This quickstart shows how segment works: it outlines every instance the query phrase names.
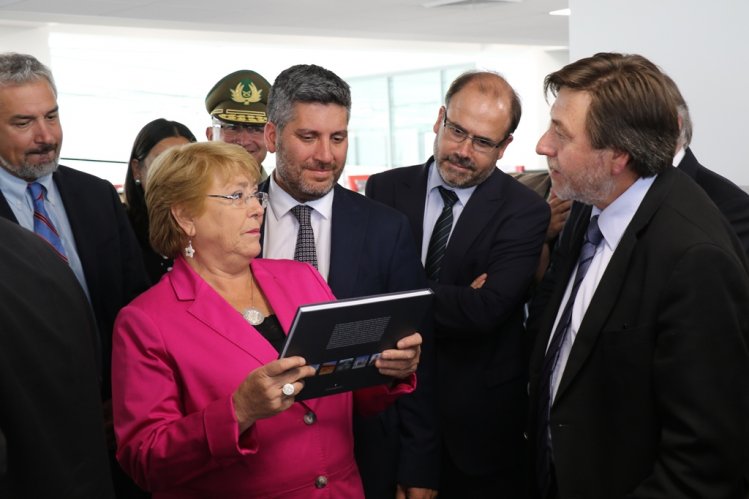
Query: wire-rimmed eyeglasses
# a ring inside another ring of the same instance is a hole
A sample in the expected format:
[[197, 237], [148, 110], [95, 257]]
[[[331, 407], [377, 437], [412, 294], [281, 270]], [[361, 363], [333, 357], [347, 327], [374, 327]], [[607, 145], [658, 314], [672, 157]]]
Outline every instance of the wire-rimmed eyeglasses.
[[235, 207], [243, 207], [249, 204], [253, 200], [257, 201], [262, 208], [266, 208], [268, 201], [268, 193], [264, 192], [256, 192], [248, 194], [241, 191], [238, 191], [232, 194], [208, 194], [207, 197], [225, 199], [231, 201], [231, 205]]
[[470, 138], [473, 149], [477, 152], [488, 154], [494, 150], [500, 148], [511, 135], [510, 134], [499, 142], [496, 142], [484, 137], [479, 137], [470, 134], [457, 124], [449, 121], [447, 118], [447, 110], [445, 109], [443, 117], [443, 126], [446, 131], [446, 135], [448, 139], [456, 143], [461, 143]]

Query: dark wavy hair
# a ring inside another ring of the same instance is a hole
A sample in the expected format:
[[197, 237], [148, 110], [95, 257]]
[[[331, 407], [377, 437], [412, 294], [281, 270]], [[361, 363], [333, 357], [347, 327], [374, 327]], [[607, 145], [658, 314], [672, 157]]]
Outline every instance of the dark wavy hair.
[[139, 241], [149, 243], [149, 232], [148, 225], [149, 221], [144, 192], [142, 185], [136, 184], [133, 172], [133, 160], [136, 159], [141, 165], [155, 145], [164, 139], [172, 137], [183, 137], [192, 142], [198, 141], [193, 133], [184, 125], [178, 122], [160, 118], [146, 124], [136, 136], [130, 156], [124, 187], [125, 202], [129, 218]]
[[676, 104], [664, 75], [656, 65], [639, 54], [599, 53], [576, 61], [546, 76], [544, 83], [545, 94], [556, 96], [562, 88], [586, 92], [592, 97], [586, 119], [587, 132], [593, 148], [600, 149], [609, 148], [628, 153], [631, 161], [630, 166], [640, 177], [649, 177], [660, 173], [671, 166], [679, 132]]

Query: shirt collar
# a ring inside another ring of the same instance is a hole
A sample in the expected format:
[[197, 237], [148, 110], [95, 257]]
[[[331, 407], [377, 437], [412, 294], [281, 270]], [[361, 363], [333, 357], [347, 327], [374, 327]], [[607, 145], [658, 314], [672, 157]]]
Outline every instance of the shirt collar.
[[602, 211], [594, 206], [590, 216], [599, 215], [598, 223], [607, 245], [612, 251], [617, 247], [627, 227], [631, 221], [645, 196], [655, 180], [656, 176], [646, 178], [640, 177], [623, 193]]
[[320, 198], [303, 203], [301, 203], [295, 199], [277, 184], [273, 175], [271, 173], [268, 191], [269, 197], [269, 202], [272, 212], [277, 220], [286, 215], [294, 206], [301, 204], [305, 204], [311, 207], [315, 211], [319, 213], [326, 219], [331, 219], [332, 215], [332, 206], [335, 189], [331, 189], [327, 194]]
[[[27, 196], [27, 187], [29, 182], [14, 175], [9, 172], [4, 168], [0, 168], [0, 189], [7, 198], [14, 198], [18, 200], [24, 200]], [[51, 173], [39, 178], [35, 180], [43, 186], [44, 186], [48, 194], [53, 190], [53, 184], [52, 175]]]
[[677, 166], [680, 164], [686, 153], [685, 148], [681, 147], [677, 152], [673, 160], [672, 164], [673, 166]]
[[439, 173], [436, 162], [433, 157], [428, 165], [429, 170], [427, 184], [427, 195], [440, 186], [455, 192], [461, 205], [465, 206], [469, 200], [472, 194], [475, 190], [477, 186], [462, 188], [453, 187], [446, 184]]

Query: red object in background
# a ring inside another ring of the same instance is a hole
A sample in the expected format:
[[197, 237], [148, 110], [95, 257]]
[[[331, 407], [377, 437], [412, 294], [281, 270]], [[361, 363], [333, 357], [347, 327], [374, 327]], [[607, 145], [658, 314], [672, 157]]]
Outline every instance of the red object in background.
[[515, 168], [515, 172], [520, 173], [525, 172], [525, 167], [522, 165], [517, 165]]
[[369, 175], [349, 175], [348, 178], [349, 189], [363, 194], [365, 190], [365, 186]]

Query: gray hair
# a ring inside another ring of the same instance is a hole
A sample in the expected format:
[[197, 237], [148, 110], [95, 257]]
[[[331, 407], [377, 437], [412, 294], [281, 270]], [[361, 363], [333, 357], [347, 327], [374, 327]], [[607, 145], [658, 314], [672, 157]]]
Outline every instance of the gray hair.
[[285, 70], [278, 75], [271, 88], [267, 109], [268, 121], [274, 123], [280, 131], [293, 119], [293, 107], [296, 102], [309, 103], [336, 104], [346, 108], [347, 112], [347, 121], [350, 116], [351, 106], [351, 95], [349, 85], [333, 72], [316, 65], [295, 65]]
[[664, 80], [666, 81], [667, 87], [675, 103], [678, 115], [681, 121], [680, 126], [680, 133], [677, 145], [686, 149], [691, 143], [693, 128], [692, 122], [688, 106], [677, 85], [671, 77], [664, 73]]
[[48, 82], [55, 96], [57, 96], [57, 90], [51, 70], [32, 55], [9, 52], [5, 53], [0, 53], [0, 87], [15, 85], [20, 85], [44, 80]]

